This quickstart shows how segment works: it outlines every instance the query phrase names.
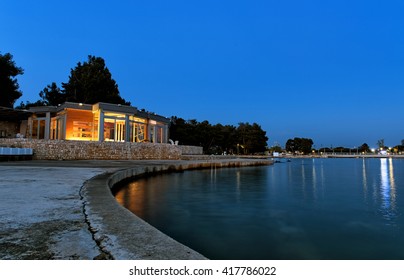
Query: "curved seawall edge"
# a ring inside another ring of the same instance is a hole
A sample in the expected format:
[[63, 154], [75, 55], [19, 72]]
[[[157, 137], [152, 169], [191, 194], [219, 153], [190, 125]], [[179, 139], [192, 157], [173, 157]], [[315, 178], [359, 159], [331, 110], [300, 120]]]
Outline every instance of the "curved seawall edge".
[[121, 182], [140, 176], [149, 176], [160, 173], [179, 172], [179, 171], [201, 169], [269, 165], [274, 163], [270, 160], [233, 159], [231, 160], [187, 161], [175, 162], [168, 164], [137, 166], [110, 173], [105, 173], [94, 177], [86, 182], [83, 186], [81, 193], [83, 199], [84, 211], [89, 228], [93, 235], [94, 239], [102, 251], [113, 259], [129, 259], [133, 260], [137, 259], [168, 260], [200, 260], [206, 258], [197, 252], [171, 238], [141, 219], [118, 203], [115, 199], [111, 190]]

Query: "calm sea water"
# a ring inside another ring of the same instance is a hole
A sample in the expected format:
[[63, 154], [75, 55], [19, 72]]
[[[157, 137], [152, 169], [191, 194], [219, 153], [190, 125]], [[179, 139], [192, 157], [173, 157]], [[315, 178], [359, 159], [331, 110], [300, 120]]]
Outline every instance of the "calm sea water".
[[212, 259], [404, 259], [404, 160], [384, 159], [295, 159], [290, 162], [278, 163], [273, 166], [232, 169], [215, 169], [199, 171], [189, 171], [143, 179], [130, 183], [116, 194], [116, 200], [137, 215], [168, 235]]

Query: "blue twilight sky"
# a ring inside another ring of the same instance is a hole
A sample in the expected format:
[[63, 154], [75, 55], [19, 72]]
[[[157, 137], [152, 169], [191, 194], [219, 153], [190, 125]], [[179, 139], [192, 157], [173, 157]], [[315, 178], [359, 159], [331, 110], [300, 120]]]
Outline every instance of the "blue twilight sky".
[[51, 1], [39, 0], [33, 1], [3, 0], [0, 9], [0, 53], [12, 53], [15, 63], [26, 71], [18, 79], [23, 96], [16, 104], [28, 100], [33, 102], [39, 99], [38, 93], [48, 84], [66, 82], [71, 69], [91, 55], [103, 57], [119, 87], [121, 96], [136, 106], [169, 117], [174, 115], [186, 119], [208, 120], [212, 124], [218, 123], [236, 125], [240, 122], [259, 123], [267, 133], [270, 147], [276, 142], [284, 146], [287, 139], [297, 137], [312, 138], [317, 148], [331, 145], [353, 147], [366, 143], [373, 147], [382, 138], [389, 147], [400, 144], [404, 136], [404, 0], [307, 0], [263, 1], [257, 0], [151, 1], [87, 1], [69, 0]]

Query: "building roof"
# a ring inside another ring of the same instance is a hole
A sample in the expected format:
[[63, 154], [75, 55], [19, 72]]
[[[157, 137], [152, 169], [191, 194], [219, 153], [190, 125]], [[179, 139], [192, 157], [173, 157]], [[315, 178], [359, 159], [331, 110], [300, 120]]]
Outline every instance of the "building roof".
[[89, 104], [80, 103], [68, 102], [64, 102], [64, 103], [58, 106], [58, 111], [60, 111], [67, 108], [72, 109], [87, 110], [91, 111], [93, 105]]
[[102, 110], [115, 112], [126, 113], [134, 115], [137, 113], [137, 108], [132, 106], [123, 105], [117, 104], [113, 104], [100, 102], [93, 105], [93, 110], [102, 109]]
[[[78, 103], [72, 102], [66, 102], [58, 106], [43, 106], [31, 107], [27, 112], [28, 114], [37, 113], [47, 113], [45, 112], [55, 113], [61, 111], [65, 109], [73, 109], [93, 111], [100, 109], [107, 112], [117, 112], [151, 119], [160, 122], [166, 123], [170, 123], [170, 118], [167, 118], [160, 115], [142, 110], [138, 110], [136, 107], [124, 105], [106, 103], [100, 102], [93, 105], [89, 104]], [[24, 118], [26, 118], [30, 115], [28, 115]]]
[[170, 123], [171, 119], [160, 115], [158, 115], [154, 113], [143, 111], [138, 111], [136, 115], [140, 117], [147, 118], [160, 122], [166, 123]]
[[0, 106], [0, 120], [7, 121], [15, 121], [24, 120], [28, 118], [28, 117], [33, 114], [27, 110], [23, 110], [11, 108], [4, 107]]
[[36, 113], [44, 113], [49, 112], [53, 113], [57, 111], [58, 107], [56, 106], [33, 106], [28, 109], [29, 112]]

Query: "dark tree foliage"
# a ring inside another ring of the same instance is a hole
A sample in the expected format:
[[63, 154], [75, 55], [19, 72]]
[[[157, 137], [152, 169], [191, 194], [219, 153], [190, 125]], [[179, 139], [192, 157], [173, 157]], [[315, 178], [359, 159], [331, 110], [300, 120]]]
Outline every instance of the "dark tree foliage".
[[296, 149], [295, 148], [295, 141], [292, 139], [288, 139], [285, 145], [285, 149], [287, 152], [291, 152], [293, 153], [298, 150]]
[[404, 152], [404, 145], [398, 145], [394, 147], [395, 152]]
[[377, 146], [380, 148], [384, 148], [385, 147], [384, 143], [384, 139], [381, 139], [377, 141]]
[[297, 137], [293, 139], [288, 139], [285, 146], [286, 151], [294, 153], [298, 152], [300, 153], [307, 154], [311, 153], [312, 149], [313, 142], [312, 139], [306, 138], [297, 138]]
[[358, 149], [359, 152], [362, 153], [369, 153], [371, 150], [367, 143], [365, 143], [361, 145]]
[[0, 106], [12, 108], [16, 100], [22, 96], [22, 93], [19, 89], [19, 85], [17, 81], [14, 77], [15, 77], [24, 73], [24, 70], [21, 68], [16, 66], [15, 62], [13, 60], [13, 56], [9, 53], [5, 53], [4, 55], [0, 54]]
[[349, 148], [344, 147], [340, 146], [335, 148], [334, 147], [334, 151], [335, 153], [346, 154], [350, 153], [351, 149]]
[[62, 83], [63, 92], [65, 97], [65, 101], [93, 104], [99, 102], [104, 102], [108, 103], [130, 105], [130, 102], [125, 101], [119, 94], [118, 86], [112, 76], [109, 70], [106, 66], [103, 58], [89, 55], [88, 57], [88, 61], [83, 63], [79, 62], [75, 68], [71, 70], [68, 83]]
[[66, 101], [66, 96], [62, 91], [56, 84], [54, 81], [51, 85], [47, 85], [39, 94], [41, 98], [42, 103], [45, 105], [51, 105], [56, 106]]
[[172, 117], [172, 123], [170, 127], [170, 138], [175, 141], [179, 141], [180, 144], [185, 145], [191, 145], [202, 146], [206, 154], [221, 154], [225, 152], [228, 154], [239, 153], [260, 153], [265, 151], [268, 139], [265, 133], [258, 124], [251, 125], [247, 123], [240, 123], [237, 129], [235, 126], [219, 124], [213, 125], [207, 121], [199, 122], [195, 120], [191, 120], [185, 121], [184, 119], [176, 117]]
[[20, 104], [14, 108], [19, 109], [29, 109], [30, 107], [47, 106], [44, 102], [43, 100], [37, 100], [37, 101], [33, 103], [29, 101], [24, 102], [20, 102]]
[[237, 136], [238, 142], [242, 147], [245, 154], [250, 154], [261, 153], [265, 152], [267, 144], [268, 138], [266, 136], [266, 132], [262, 130], [261, 126], [256, 123], [251, 124], [247, 123], [239, 123], [237, 130]]

